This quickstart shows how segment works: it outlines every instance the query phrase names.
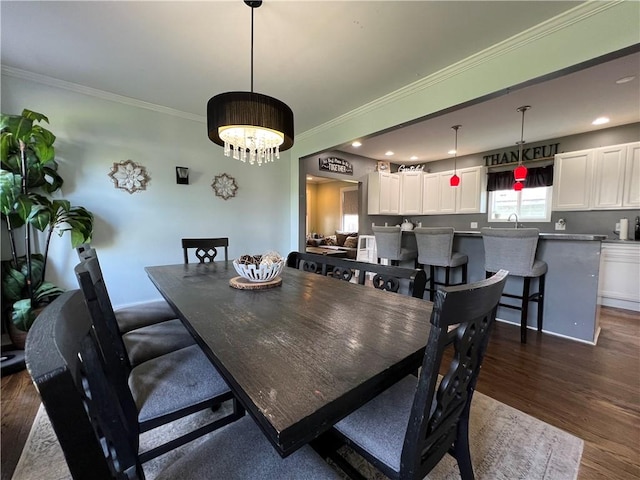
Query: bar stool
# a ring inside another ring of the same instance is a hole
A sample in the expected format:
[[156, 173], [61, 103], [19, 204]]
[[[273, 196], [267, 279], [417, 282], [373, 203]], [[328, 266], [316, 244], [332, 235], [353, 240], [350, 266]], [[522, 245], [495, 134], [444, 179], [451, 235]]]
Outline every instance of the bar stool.
[[400, 226], [374, 226], [372, 228], [375, 238], [378, 259], [377, 263], [380, 263], [380, 258], [388, 259], [392, 265], [399, 265], [400, 261], [412, 260], [416, 261], [418, 254], [417, 250], [404, 247], [402, 247], [402, 231]]
[[[414, 230], [418, 251], [418, 263], [423, 267], [429, 264], [430, 270], [429, 286], [430, 298], [433, 302], [436, 285], [449, 286], [467, 284], [467, 277], [468, 255], [452, 251], [453, 247], [454, 228], [450, 227], [417, 227]], [[459, 283], [451, 283], [450, 270], [457, 267], [462, 267], [462, 281]], [[445, 279], [444, 283], [435, 281], [436, 267], [445, 267]]]
[[[523, 277], [523, 285], [522, 296], [504, 293], [502, 296], [521, 300], [520, 306], [500, 303], [500, 306], [521, 311], [521, 343], [526, 343], [527, 327], [528, 304], [531, 300], [538, 303], [537, 317], [537, 331], [542, 331], [544, 304], [545, 276], [548, 268], [547, 263], [535, 258], [539, 234], [539, 230], [535, 228], [508, 229], [504, 228], [482, 228], [482, 232], [485, 254], [485, 271], [487, 278], [494, 272], [504, 269], [509, 271], [509, 276]], [[530, 282], [532, 278], [539, 278], [538, 292], [530, 294]]]

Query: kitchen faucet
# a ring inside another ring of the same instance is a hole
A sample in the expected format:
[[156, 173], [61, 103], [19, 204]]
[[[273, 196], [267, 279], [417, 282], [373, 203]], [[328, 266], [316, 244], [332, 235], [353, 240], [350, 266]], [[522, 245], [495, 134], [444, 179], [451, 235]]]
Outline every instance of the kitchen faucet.
[[515, 217], [515, 227], [517, 230], [518, 226], [518, 215], [515, 213], [511, 213], [508, 218], [508, 222], [511, 222], [512, 217], [516, 216]]

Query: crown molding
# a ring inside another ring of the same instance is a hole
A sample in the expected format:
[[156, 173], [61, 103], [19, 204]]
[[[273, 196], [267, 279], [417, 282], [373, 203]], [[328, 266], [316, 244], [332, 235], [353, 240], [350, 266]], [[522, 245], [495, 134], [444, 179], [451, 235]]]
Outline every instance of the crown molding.
[[589, 2], [581, 4], [559, 15], [515, 35], [449, 66], [435, 73], [425, 77], [342, 115], [297, 135], [298, 141], [307, 138], [340, 125], [350, 120], [367, 114], [385, 105], [393, 103], [421, 91], [448, 80], [466, 71], [505, 55], [524, 46], [584, 20], [598, 14], [623, 2], [625, 0], [617, 0], [604, 2]]
[[[297, 135], [297, 139], [301, 140], [340, 125], [350, 120], [367, 114], [383, 106], [397, 101], [450, 79], [460, 74], [556, 32], [598, 14], [625, 1], [623, 0], [601, 2], [597, 1], [583, 3], [561, 14], [466, 58], [430, 75], [322, 124]], [[1, 65], [2, 75], [23, 79], [126, 105], [153, 111], [205, 124], [206, 117], [120, 95], [8, 66]]]
[[9, 66], [1, 64], [1, 73], [8, 76], [31, 81], [45, 85], [54, 87], [93, 97], [126, 105], [153, 111], [164, 114], [201, 123], [206, 123], [206, 117], [185, 112], [175, 109], [101, 90], [62, 80]]

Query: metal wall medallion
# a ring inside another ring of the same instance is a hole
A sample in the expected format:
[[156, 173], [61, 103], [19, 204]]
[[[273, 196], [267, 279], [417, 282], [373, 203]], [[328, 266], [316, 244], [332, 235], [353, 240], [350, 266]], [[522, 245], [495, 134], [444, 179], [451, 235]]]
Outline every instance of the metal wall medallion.
[[230, 198], [235, 197], [238, 186], [234, 178], [225, 173], [215, 176], [212, 185], [211, 185], [215, 193], [215, 195], [227, 200]]
[[116, 163], [115, 161], [108, 176], [113, 180], [115, 188], [124, 190], [131, 194], [136, 192], [145, 190], [150, 178], [144, 166], [137, 164], [131, 160], [129, 160]]

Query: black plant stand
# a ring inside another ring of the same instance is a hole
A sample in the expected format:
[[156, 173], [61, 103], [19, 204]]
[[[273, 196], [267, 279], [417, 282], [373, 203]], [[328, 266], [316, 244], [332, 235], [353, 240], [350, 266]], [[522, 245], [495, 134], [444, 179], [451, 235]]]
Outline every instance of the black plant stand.
[[24, 350], [14, 350], [12, 345], [2, 348], [1, 359], [1, 376], [3, 376], [21, 371], [25, 368], [25, 354]]

